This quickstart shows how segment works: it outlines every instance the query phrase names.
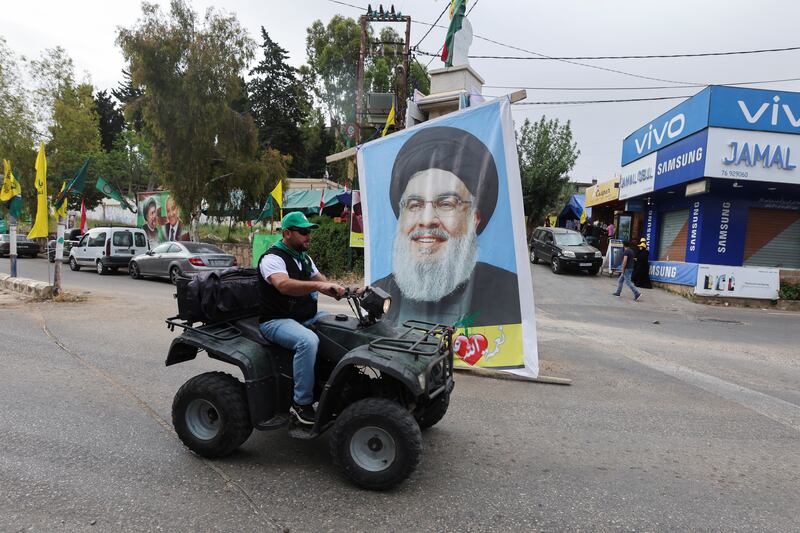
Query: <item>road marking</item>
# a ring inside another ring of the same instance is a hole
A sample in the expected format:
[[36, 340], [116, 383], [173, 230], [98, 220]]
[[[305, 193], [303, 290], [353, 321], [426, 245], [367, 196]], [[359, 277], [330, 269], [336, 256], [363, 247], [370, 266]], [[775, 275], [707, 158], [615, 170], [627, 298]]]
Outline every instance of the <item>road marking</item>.
[[783, 400], [748, 388], [655, 356], [647, 352], [639, 351], [639, 353], [622, 353], [625, 357], [666, 374], [686, 383], [729, 400], [743, 406], [799, 432], [800, 432], [800, 406], [791, 403]]

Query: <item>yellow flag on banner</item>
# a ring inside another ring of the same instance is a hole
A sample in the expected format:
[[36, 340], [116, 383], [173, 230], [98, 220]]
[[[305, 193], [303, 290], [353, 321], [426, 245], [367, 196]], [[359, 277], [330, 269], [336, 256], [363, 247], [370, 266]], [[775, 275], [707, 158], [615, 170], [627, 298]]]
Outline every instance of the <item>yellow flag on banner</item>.
[[27, 236], [28, 239], [39, 237], [47, 237], [48, 233], [48, 220], [49, 208], [47, 200], [47, 183], [46, 179], [47, 171], [47, 165], [44, 146], [44, 142], [40, 142], [40, 146], [35, 165], [36, 170], [35, 185], [37, 192], [37, 212], [34, 224]]
[[[55, 212], [57, 216], [67, 218], [67, 212], [68, 202], [66, 198], [62, 203], [60, 208], [57, 208]], [[60, 190], [59, 195], [63, 195], [67, 184], [66, 181], [64, 181]]]
[[11, 200], [15, 197], [21, 195], [21, 187], [19, 183], [15, 178], [12, 171], [10, 161], [3, 159], [4, 171], [4, 178], [2, 188], [0, 191], [0, 201], [7, 202]]
[[392, 106], [383, 130], [381, 136], [382, 137], [386, 135], [388, 131], [389, 125], [395, 125], [395, 115], [396, 113], [394, 103]]

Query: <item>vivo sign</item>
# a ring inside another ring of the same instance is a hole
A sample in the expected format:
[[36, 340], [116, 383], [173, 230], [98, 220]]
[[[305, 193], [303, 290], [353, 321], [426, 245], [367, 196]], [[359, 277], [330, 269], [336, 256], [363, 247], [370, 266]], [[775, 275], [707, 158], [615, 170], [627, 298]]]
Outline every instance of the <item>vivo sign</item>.
[[780, 91], [773, 91], [754, 89], [745, 89], [722, 86], [712, 87], [711, 106], [709, 117], [709, 125], [728, 128], [789, 133], [800, 133], [800, 94]]
[[673, 143], [694, 133], [708, 126], [708, 116], [711, 88], [707, 88], [696, 95], [656, 119], [627, 137], [623, 142], [622, 161], [623, 166]]

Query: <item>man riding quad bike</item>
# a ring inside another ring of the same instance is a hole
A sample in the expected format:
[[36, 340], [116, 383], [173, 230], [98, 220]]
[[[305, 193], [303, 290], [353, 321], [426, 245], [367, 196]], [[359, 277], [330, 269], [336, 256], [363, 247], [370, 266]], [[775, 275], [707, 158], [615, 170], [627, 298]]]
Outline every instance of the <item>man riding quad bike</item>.
[[[322, 316], [311, 328], [320, 340], [315, 366], [314, 398], [317, 403], [314, 425], [301, 425], [289, 413], [292, 402], [293, 380], [293, 352], [265, 340], [259, 329], [257, 314], [215, 321], [207, 320], [195, 328], [193, 317], [180, 316], [167, 319], [169, 328], [181, 327], [184, 332], [173, 340], [166, 362], [167, 366], [191, 360], [203, 349], [211, 358], [237, 366], [244, 381], [224, 372], [208, 372], [191, 378], [177, 391], [172, 408], [173, 425], [181, 441], [198, 455], [209, 458], [224, 457], [245, 442], [253, 430], [273, 430], [288, 427], [290, 437], [301, 439], [315, 438], [330, 429], [330, 449], [333, 459], [350, 481], [364, 488], [376, 490], [390, 489], [403, 481], [416, 469], [422, 446], [420, 430], [433, 426], [446, 414], [453, 385], [453, 326], [410, 320], [397, 329], [380, 320], [391, 304], [389, 296], [379, 288], [367, 288], [361, 293], [348, 289], [344, 296], [356, 316], [342, 314]], [[252, 275], [253, 269], [237, 269], [243, 276]], [[179, 309], [181, 304], [183, 283], [178, 285]], [[226, 300], [215, 294], [215, 301]]]

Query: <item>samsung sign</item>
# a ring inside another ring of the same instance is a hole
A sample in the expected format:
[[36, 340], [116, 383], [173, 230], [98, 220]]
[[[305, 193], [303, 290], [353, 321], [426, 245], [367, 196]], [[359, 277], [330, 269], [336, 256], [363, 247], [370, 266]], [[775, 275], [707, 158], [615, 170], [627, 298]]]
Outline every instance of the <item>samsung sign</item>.
[[658, 151], [709, 126], [734, 129], [781, 133], [800, 134], [800, 93], [719, 86], [713, 86], [707, 88], [634, 132], [623, 141], [622, 162], [624, 166], [651, 153]]

